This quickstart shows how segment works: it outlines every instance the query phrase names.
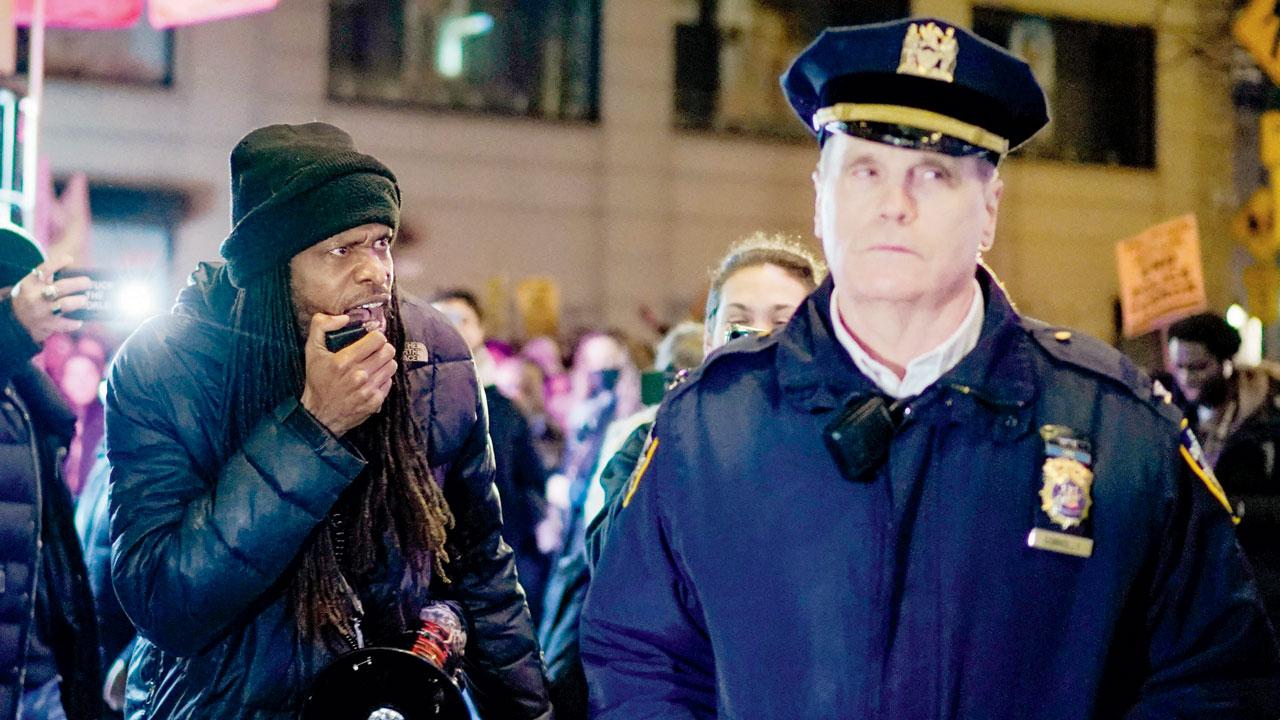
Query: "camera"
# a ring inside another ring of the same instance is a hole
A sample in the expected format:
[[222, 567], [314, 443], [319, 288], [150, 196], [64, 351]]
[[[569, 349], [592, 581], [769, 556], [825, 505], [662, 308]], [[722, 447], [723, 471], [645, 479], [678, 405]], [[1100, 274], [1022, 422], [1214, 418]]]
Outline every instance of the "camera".
[[54, 276], [54, 281], [77, 277], [89, 277], [93, 282], [83, 294], [89, 302], [83, 309], [66, 313], [64, 317], [74, 320], [111, 322], [131, 318], [141, 318], [152, 311], [152, 300], [149, 288], [144, 282], [134, 282], [125, 274], [118, 271], [98, 269], [59, 270]]

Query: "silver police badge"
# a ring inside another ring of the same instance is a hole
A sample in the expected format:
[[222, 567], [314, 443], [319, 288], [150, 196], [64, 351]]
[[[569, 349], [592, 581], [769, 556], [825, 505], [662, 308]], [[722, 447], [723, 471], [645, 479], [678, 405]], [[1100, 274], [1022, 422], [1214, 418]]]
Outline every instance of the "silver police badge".
[[1094, 476], [1089, 468], [1077, 459], [1059, 456], [1046, 458], [1043, 468], [1043, 485], [1039, 495], [1042, 501], [1041, 508], [1052, 522], [1067, 530], [1080, 525], [1088, 516], [1092, 503], [1090, 491]]

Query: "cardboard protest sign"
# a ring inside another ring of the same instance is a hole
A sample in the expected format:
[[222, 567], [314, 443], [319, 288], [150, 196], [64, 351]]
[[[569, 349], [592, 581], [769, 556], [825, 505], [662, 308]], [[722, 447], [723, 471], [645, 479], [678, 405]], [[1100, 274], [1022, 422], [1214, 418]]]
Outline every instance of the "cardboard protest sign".
[[1134, 237], [1119, 241], [1116, 246], [1124, 336], [1130, 338], [1164, 327], [1180, 319], [1207, 309], [1197, 223], [1194, 215], [1187, 215], [1151, 228]]

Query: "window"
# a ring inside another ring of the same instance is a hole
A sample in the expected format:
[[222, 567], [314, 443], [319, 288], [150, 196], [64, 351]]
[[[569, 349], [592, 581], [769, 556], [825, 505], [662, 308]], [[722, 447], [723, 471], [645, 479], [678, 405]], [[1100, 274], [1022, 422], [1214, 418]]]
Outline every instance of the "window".
[[181, 191], [164, 188], [124, 186], [94, 182], [89, 185], [89, 206], [91, 210], [89, 256], [84, 259], [86, 265], [123, 274], [141, 280], [145, 279], [147, 285], [156, 284], [153, 301], [160, 304], [167, 300], [168, 284], [171, 269], [174, 232], [187, 213], [188, 199]]
[[140, 272], [166, 280], [170, 269], [173, 235], [185, 215], [188, 202], [184, 194], [176, 190], [160, 188], [143, 188], [91, 182], [89, 189], [89, 205], [91, 210], [92, 264], [96, 267]]
[[792, 59], [826, 27], [879, 22], [908, 16], [909, 0], [865, 0], [837, 3], [808, 0], [677, 0], [677, 24], [675, 30], [675, 124], [680, 128], [791, 138], [807, 137], [807, 127], [795, 117], [780, 89], [779, 78]]
[[1155, 34], [1151, 27], [1123, 26], [1052, 17], [1044, 17], [1003, 9], [975, 7], [973, 13], [974, 32], [1007, 48], [1027, 60], [1048, 96], [1052, 123], [1017, 154], [1024, 156], [1072, 162], [1150, 168], [1155, 166]]
[[601, 0], [330, 0], [329, 95], [335, 100], [415, 106], [577, 121], [595, 121], [598, 109], [598, 46]]
[[[78, 30], [46, 28], [45, 60], [47, 76], [55, 78], [141, 85], [168, 86], [172, 84], [174, 59], [174, 31], [155, 29], [145, 22], [140, 22], [131, 28], [123, 30]], [[29, 30], [24, 27], [17, 29], [17, 71], [21, 76], [27, 73]]]
[[87, 207], [80, 205], [75, 193], [65, 194], [67, 182], [55, 183], [56, 204], [62, 205], [61, 213], [74, 222], [77, 214], [88, 211], [89, 227], [84, 246], [76, 250], [78, 269], [93, 269], [100, 279], [108, 281], [113, 292], [103, 299], [107, 309], [100, 321], [114, 332], [128, 332], [148, 316], [164, 311], [172, 296], [170, 278], [174, 232], [187, 213], [188, 198], [179, 191], [167, 188], [133, 187], [102, 183], [89, 183]]

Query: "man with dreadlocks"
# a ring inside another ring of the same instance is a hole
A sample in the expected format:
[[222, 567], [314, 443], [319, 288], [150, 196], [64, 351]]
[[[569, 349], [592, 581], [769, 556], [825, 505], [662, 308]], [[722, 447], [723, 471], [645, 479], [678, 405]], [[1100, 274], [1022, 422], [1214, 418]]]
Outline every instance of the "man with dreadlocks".
[[[129, 673], [126, 714], [130, 718], [295, 718], [313, 676], [341, 653], [361, 645], [388, 645], [416, 626], [418, 611], [431, 600], [447, 600], [460, 610], [468, 631], [464, 668], [480, 711], [493, 718], [549, 718], [543, 667], [508, 546], [504, 545], [483, 401], [467, 347], [443, 316], [397, 295], [391, 255], [401, 200], [395, 177], [382, 162], [356, 151], [347, 133], [322, 123], [263, 127], [244, 137], [231, 154], [232, 230], [220, 248], [226, 264], [201, 264], [171, 314], [150, 320], [125, 343], [110, 375], [108, 402], [114, 585], [141, 638]], [[368, 334], [337, 353], [327, 350], [324, 333], [362, 323]]]
[[1178, 428], [1179, 414], [1153, 396], [1150, 381], [1111, 346], [1020, 315], [980, 257], [994, 245], [1003, 186], [999, 163], [1049, 122], [1044, 92], [1024, 60], [943, 19], [916, 18], [824, 30], [781, 77], [785, 96], [819, 143], [814, 173], [814, 234], [822, 243], [830, 274], [777, 332], [726, 345], [665, 397], [637, 471], [630, 476], [585, 600], [579, 634], [594, 720], [756, 720], [857, 718], [985, 720], [1266, 719], [1280, 718], [1280, 655], [1233, 534], [1231, 506], [1197, 459], [1199, 443]]

